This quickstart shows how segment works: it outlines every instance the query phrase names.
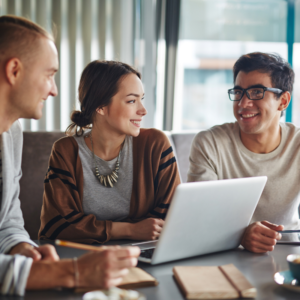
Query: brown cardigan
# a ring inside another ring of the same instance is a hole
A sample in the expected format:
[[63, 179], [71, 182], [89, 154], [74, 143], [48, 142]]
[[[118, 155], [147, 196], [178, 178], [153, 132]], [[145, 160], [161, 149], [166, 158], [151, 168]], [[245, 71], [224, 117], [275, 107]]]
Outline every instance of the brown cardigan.
[[[100, 243], [108, 241], [111, 237], [112, 220], [100, 221], [93, 214], [85, 215], [82, 208], [83, 188], [83, 172], [80, 158], [78, 152], [78, 145], [73, 137], [64, 137], [54, 143], [49, 161], [49, 166], [44, 183], [44, 192], [41, 216], [41, 226], [39, 232], [39, 239], [62, 239], [85, 243]], [[164, 219], [175, 189], [180, 182], [179, 172], [174, 154], [168, 138], [161, 131], [154, 129], [141, 129], [139, 136], [133, 138], [133, 184], [129, 216], [122, 222], [135, 222], [150, 217], [160, 218]]]

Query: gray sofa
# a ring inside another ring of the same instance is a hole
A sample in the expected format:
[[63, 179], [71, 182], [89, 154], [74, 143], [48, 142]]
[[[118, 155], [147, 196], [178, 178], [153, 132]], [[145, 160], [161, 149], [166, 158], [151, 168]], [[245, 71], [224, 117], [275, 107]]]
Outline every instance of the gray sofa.
[[[43, 191], [43, 182], [48, 166], [48, 161], [52, 146], [55, 141], [64, 136], [64, 132], [23, 132], [24, 140], [22, 164], [23, 175], [20, 184], [20, 195], [21, 205], [25, 222], [25, 227], [32, 239], [37, 239], [39, 227], [40, 227], [40, 215], [42, 203]], [[182, 181], [186, 183], [189, 163], [188, 158], [191, 144], [196, 132], [186, 133], [176, 133], [166, 132], [173, 147], [178, 164]]]

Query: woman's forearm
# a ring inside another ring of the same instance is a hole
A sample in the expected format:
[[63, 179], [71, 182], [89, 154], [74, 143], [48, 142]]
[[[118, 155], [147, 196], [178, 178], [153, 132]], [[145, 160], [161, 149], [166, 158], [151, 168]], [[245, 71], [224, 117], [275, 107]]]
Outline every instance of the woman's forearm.
[[32, 265], [27, 282], [26, 290], [50, 289], [50, 288], [61, 287], [72, 288], [75, 286], [74, 265], [72, 260], [68, 259], [56, 262], [52, 262], [42, 261], [33, 262]]
[[111, 237], [111, 239], [130, 239], [132, 238], [131, 233], [131, 228], [133, 224], [124, 222], [112, 222]]
[[153, 218], [147, 218], [136, 223], [116, 222], [112, 222], [111, 239], [123, 239], [144, 240], [154, 240], [158, 238], [162, 229], [165, 220]]

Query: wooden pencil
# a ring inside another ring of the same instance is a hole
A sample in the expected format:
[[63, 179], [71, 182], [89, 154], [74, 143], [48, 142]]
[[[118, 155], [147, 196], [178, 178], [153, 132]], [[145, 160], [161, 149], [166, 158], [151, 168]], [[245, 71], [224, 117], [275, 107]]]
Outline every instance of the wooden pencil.
[[93, 251], [102, 251], [107, 247], [100, 247], [89, 245], [81, 244], [73, 242], [65, 241], [56, 239], [55, 242], [55, 244], [60, 246], [67, 247], [84, 250]]

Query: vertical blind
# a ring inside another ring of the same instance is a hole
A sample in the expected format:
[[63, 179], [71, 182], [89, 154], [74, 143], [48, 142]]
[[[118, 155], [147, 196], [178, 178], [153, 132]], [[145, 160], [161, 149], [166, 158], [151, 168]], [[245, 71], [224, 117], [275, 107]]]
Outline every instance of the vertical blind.
[[89, 62], [97, 59], [118, 60], [132, 65], [142, 73], [146, 97], [145, 105], [149, 113], [144, 122], [144, 127], [154, 127], [156, 99], [155, 95], [156, 75], [156, 0], [23, 0], [0, 0], [0, 15], [10, 14], [25, 17], [39, 24], [54, 34], [59, 57], [60, 67], [55, 79], [58, 87], [58, 95], [54, 97], [49, 97], [45, 103], [43, 110], [43, 117], [39, 120], [20, 119], [23, 130], [42, 131], [65, 130], [70, 123], [70, 115], [72, 110], [78, 108], [77, 90], [81, 73], [84, 68]]

